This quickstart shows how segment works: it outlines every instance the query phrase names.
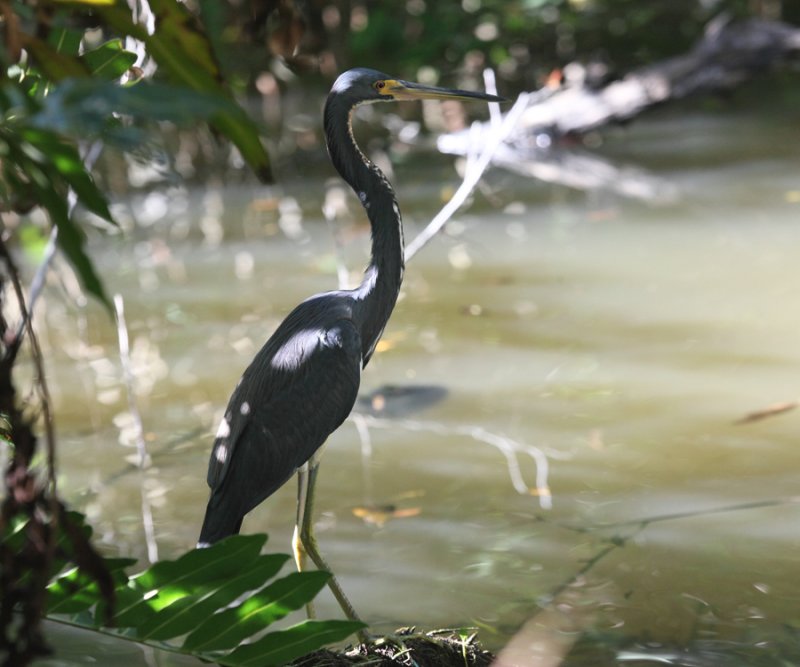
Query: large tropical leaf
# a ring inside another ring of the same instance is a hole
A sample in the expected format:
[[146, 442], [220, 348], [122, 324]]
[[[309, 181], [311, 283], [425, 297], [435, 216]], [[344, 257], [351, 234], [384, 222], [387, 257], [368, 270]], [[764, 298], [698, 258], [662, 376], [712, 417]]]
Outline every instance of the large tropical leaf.
[[293, 573], [265, 588], [238, 605], [224, 610], [205, 620], [187, 638], [183, 646], [190, 650], [218, 651], [236, 648], [243, 640], [302, 606], [316, 595], [329, 579], [329, 574], [325, 572], [315, 571], [304, 573]]
[[276, 578], [289, 556], [284, 554], [260, 554], [266, 535], [240, 536], [236, 535], [205, 549], [193, 549], [174, 560], [160, 561], [137, 575], [125, 574], [132, 561], [112, 558], [106, 562], [116, 584], [114, 593], [116, 610], [109, 626], [105, 619], [106, 610], [96, 583], [78, 567], [59, 573], [48, 587], [48, 617], [53, 621], [63, 620], [71, 624], [108, 633], [118, 633], [129, 639], [225, 665], [279, 665], [333, 642], [342, 641], [365, 626], [349, 621], [309, 621], [263, 634], [275, 621], [309, 603], [329, 578], [329, 573], [316, 571], [290, 574]]
[[[208, 119], [212, 127], [236, 145], [245, 160], [261, 180], [271, 183], [272, 175], [269, 157], [261, 141], [259, 128], [237, 103], [225, 85], [216, 58], [213, 44], [201, 23], [179, 0], [151, 0], [150, 5], [157, 18], [156, 30], [151, 34], [140, 24], [135, 21], [127, 4], [121, 0], [102, 2], [64, 0], [63, 5], [91, 5], [99, 18], [121, 36], [130, 36], [144, 43], [148, 53], [173, 82], [190, 89], [229, 102], [217, 109]], [[47, 41], [21, 31], [17, 35], [23, 47], [30, 52], [37, 66], [50, 82], [60, 82], [70, 78], [83, 78], [94, 76], [110, 79], [116, 78], [133, 64], [132, 54], [121, 49], [117, 41], [113, 40], [79, 57], [75, 49], [74, 35], [67, 31], [60, 31]]]
[[[75, 614], [82, 611], [87, 610], [97, 603], [100, 592], [96, 580], [78, 568], [74, 567], [54, 579], [48, 586], [47, 611], [51, 614]], [[119, 559], [105, 559], [105, 564], [117, 583], [122, 584], [127, 581], [127, 577], [124, 573], [124, 568], [130, 567], [136, 563], [135, 559], [117, 558]]]
[[208, 585], [206, 592], [198, 596], [188, 596], [181, 598], [165, 609], [156, 613], [149, 621], [139, 626], [140, 636], [145, 639], [164, 640], [188, 634], [197, 627], [197, 618], [210, 618], [213, 613], [224, 608], [249, 591], [255, 590], [267, 580], [277, 573], [290, 556], [283, 554], [260, 555], [257, 560], [246, 569]]

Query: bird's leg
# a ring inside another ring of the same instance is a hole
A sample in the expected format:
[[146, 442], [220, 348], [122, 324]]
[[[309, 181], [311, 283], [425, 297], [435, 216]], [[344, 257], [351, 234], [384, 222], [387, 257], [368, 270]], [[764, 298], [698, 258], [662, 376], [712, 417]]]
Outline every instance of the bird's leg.
[[300, 572], [304, 571], [306, 562], [307, 555], [300, 538], [300, 528], [303, 523], [308, 487], [308, 465], [307, 463], [298, 469], [298, 485], [295, 529], [293, 534], [292, 543], [293, 553], [297, 569]]
[[[298, 469], [298, 484], [296, 521], [293, 535], [292, 544], [293, 552], [296, 565], [298, 571], [302, 572], [306, 570], [308, 553], [301, 537], [301, 527], [304, 525], [309, 486], [309, 464], [306, 463]], [[313, 602], [306, 603], [306, 610], [308, 618], [312, 620], [316, 616]]]
[[[343, 591], [330, 568], [319, 552], [313, 529], [313, 511], [315, 484], [319, 466], [318, 462], [311, 460], [299, 471], [299, 478], [298, 501], [305, 501], [302, 509], [298, 508], [298, 524], [295, 528], [295, 536], [299, 535], [299, 539], [295, 539], [295, 557], [299, 569], [305, 565], [305, 556], [310, 557], [318, 569], [326, 571], [330, 574], [328, 585], [343, 611], [349, 620], [362, 622]], [[366, 641], [365, 633], [358, 633], [362, 641]]]

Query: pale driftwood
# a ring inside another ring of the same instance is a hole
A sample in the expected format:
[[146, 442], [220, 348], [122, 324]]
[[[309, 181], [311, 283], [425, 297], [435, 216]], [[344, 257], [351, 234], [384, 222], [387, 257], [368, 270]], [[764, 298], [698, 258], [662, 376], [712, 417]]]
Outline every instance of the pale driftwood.
[[[528, 97], [527, 105], [515, 127], [515, 131], [492, 156], [492, 164], [536, 179], [585, 190], [604, 189], [626, 196], [656, 203], [674, 201], [678, 193], [674, 186], [639, 169], [618, 166], [585, 149], [562, 145], [561, 137], [585, 134], [606, 125], [628, 121], [654, 106], [692, 96], [726, 91], [800, 54], [800, 28], [779, 22], [756, 19], [734, 22], [719, 18], [709, 24], [702, 39], [686, 54], [633, 70], [622, 78], [599, 87], [570, 82], [555, 90], [544, 89]], [[443, 135], [438, 140], [438, 149], [449, 154], [464, 155], [489, 142], [491, 124], [485, 123], [468, 131]]]
[[585, 85], [560, 88], [545, 100], [529, 107], [520, 122], [520, 127], [529, 133], [546, 132], [552, 136], [561, 136], [572, 133], [583, 133], [612, 122], [626, 121], [655, 105], [696, 95], [730, 90], [756, 75], [766, 71], [800, 53], [800, 29], [781, 22], [753, 19], [737, 22], [718, 19], [709, 24], [702, 39], [686, 54], [634, 70], [621, 79], [595, 90]]

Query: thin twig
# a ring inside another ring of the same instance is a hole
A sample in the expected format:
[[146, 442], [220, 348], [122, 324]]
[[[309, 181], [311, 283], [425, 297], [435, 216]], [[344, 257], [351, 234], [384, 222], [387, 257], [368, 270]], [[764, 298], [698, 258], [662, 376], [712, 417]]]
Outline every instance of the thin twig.
[[566, 589], [585, 575], [596, 565], [603, 559], [612, 552], [625, 544], [624, 540], [609, 542], [592, 557], [586, 561], [582, 567], [557, 586], [546, 595], [541, 597], [538, 602], [540, 606], [545, 607], [552, 603]]
[[373, 503], [373, 489], [371, 465], [372, 453], [372, 446], [369, 428], [364, 415], [360, 413], [353, 411], [350, 416], [356, 428], [361, 446], [362, 473], [365, 486], [365, 499], [368, 505]]
[[761, 501], [756, 501], [694, 511], [677, 512], [649, 517], [597, 524], [581, 528], [581, 532], [596, 532], [629, 526], [640, 526], [644, 528], [654, 523], [728, 513], [783, 506], [796, 505], [800, 504], [800, 496], [792, 496], [788, 497], [768, 499]]
[[407, 245], [405, 252], [405, 259], [406, 263], [434, 237], [463, 204], [477, 185], [484, 172], [491, 162], [494, 154], [506, 138], [510, 135], [526, 107], [528, 100], [528, 94], [522, 94], [518, 98], [511, 110], [507, 113], [499, 126], [490, 130], [479, 158], [470, 164], [460, 186], [448, 202], [423, 230]]
[[754, 411], [747, 414], [743, 417], [735, 421], [734, 424], [739, 425], [749, 424], [754, 422], [759, 421], [785, 413], [795, 409], [800, 405], [800, 401], [795, 400], [776, 403], [759, 410]]
[[[53, 225], [44, 251], [42, 260], [33, 278], [29, 291], [30, 296], [29, 307], [29, 312], [32, 314], [39, 296], [42, 290], [47, 272], [55, 254], [57, 246], [58, 231], [58, 227]], [[16, 337], [21, 338], [24, 332], [27, 322], [27, 317], [20, 322]]]
[[[44, 360], [38, 340], [34, 331], [16, 266], [7, 248], [4, 238], [0, 234], [0, 252], [7, 266], [18, 303], [19, 310], [31, 342], [32, 356], [37, 375], [36, 384], [42, 405], [42, 412], [44, 421], [47, 452], [47, 468], [48, 484], [51, 495], [51, 500], [55, 501], [56, 493], [55, 452], [55, 435], [54, 424], [51, 407], [51, 399], [46, 379], [44, 367]], [[18, 335], [13, 344], [18, 347], [21, 340]]]
[[[490, 103], [491, 130], [486, 141], [483, 145], [483, 150], [479, 152], [480, 123], [473, 123], [470, 129], [470, 138], [464, 175], [460, 186], [441, 210], [415, 238], [406, 246], [404, 259], [406, 263], [429, 242], [464, 203], [476, 186], [503, 141], [510, 134], [527, 103], [528, 95], [522, 94], [506, 117], [504, 123], [499, 103]], [[340, 289], [347, 289], [349, 281], [349, 276], [342, 258], [342, 248], [334, 228], [335, 214], [323, 206], [323, 213], [334, 237], [336, 248], [337, 276]], [[493, 71], [488, 69], [484, 73], [487, 93], [496, 94]]]
[[[49, 509], [48, 521], [50, 526], [47, 536], [45, 558], [48, 569], [53, 561], [57, 540], [57, 527], [60, 521], [59, 503], [57, 495], [56, 456], [55, 428], [51, 406], [51, 398], [46, 378], [43, 355], [26, 306], [25, 297], [16, 266], [5, 243], [4, 235], [0, 234], [0, 252], [6, 264], [18, 302], [19, 309], [28, 333], [36, 375], [35, 385], [39, 394], [45, 431], [47, 471], [47, 486], [50, 494], [46, 499]], [[22, 338], [18, 335], [13, 342], [15, 346], [13, 354], [17, 353]]]
[[595, 555], [588, 559], [580, 569], [554, 588], [548, 595], [540, 599], [540, 605], [546, 606], [556, 599], [561, 592], [587, 573], [604, 558], [616, 549], [625, 546], [630, 540], [643, 531], [652, 523], [677, 520], [717, 514], [765, 508], [800, 504], [800, 496], [791, 496], [747, 503], [743, 503], [721, 507], [691, 512], [678, 512], [650, 517], [620, 521], [586, 527], [577, 527], [558, 522], [547, 522], [553, 525], [583, 533], [588, 533], [629, 526], [633, 528], [626, 536], [614, 535]]
[[143, 423], [136, 399], [135, 388], [135, 381], [130, 356], [129, 338], [124, 313], [124, 303], [121, 295], [117, 293], [114, 297], [114, 303], [117, 320], [117, 327], [120, 355], [123, 371], [123, 375], [128, 397], [129, 409], [134, 425], [134, 436], [136, 443], [138, 455], [138, 466], [141, 472], [141, 508], [149, 561], [154, 564], [158, 559], [158, 552], [151, 506], [147, 495], [145, 471], [149, 464], [149, 460], [144, 435]]
[[336, 214], [335, 207], [334, 206], [323, 206], [323, 215], [325, 218], [334, 242], [335, 255], [337, 274], [338, 288], [344, 290], [349, 288], [349, 273], [344, 258], [344, 251], [342, 242], [336, 228]]
[[[464, 435], [493, 446], [505, 456], [512, 485], [519, 494], [538, 497], [541, 509], [552, 509], [552, 495], [548, 485], [549, 464], [547, 455], [540, 449], [534, 446], [519, 443], [509, 438], [487, 431], [484, 427], [470, 425], [456, 426], [447, 426], [437, 422], [386, 419], [363, 414], [353, 413], [352, 418], [356, 417], [366, 425], [378, 428], [401, 428], [411, 431], [425, 431], [443, 435]], [[520, 452], [529, 455], [535, 463], [537, 472], [535, 488], [527, 485], [522, 476], [517, 455]]]
[[[485, 92], [491, 95], [497, 95], [496, 81], [494, 69], [486, 68], [483, 73]], [[489, 103], [490, 121], [492, 128], [496, 129], [502, 121], [502, 115], [499, 103]]]

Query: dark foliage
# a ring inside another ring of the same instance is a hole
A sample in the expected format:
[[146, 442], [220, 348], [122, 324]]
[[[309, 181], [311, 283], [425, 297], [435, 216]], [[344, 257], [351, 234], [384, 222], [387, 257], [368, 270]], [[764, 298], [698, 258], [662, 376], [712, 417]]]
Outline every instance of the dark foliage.
[[[110, 615], [113, 611], [114, 596], [112, 578], [104, 562], [91, 545], [88, 533], [74, 523], [63, 504], [55, 495], [53, 470], [49, 470], [49, 483], [42, 483], [32, 469], [32, 462], [37, 451], [38, 440], [32, 426], [32, 418], [26, 415], [18, 402], [12, 376], [25, 329], [12, 330], [3, 312], [4, 303], [0, 302], [0, 415], [3, 421], [0, 437], [11, 452], [4, 477], [5, 497], [0, 508], [0, 653], [6, 665], [26, 665], [35, 657], [46, 655], [49, 651], [42, 633], [41, 622], [46, 602], [46, 587], [53, 574], [68, 564], [74, 565], [96, 582]], [[4, 260], [5, 275], [0, 275], [0, 300], [7, 295], [6, 283], [11, 280], [24, 318], [26, 310], [22, 300], [16, 268], [4, 242], [0, 238], [0, 257]], [[33, 342], [34, 354], [38, 354], [38, 346]]]
[[463, 635], [454, 630], [446, 630], [418, 633], [412, 628], [397, 631], [396, 635], [383, 638], [370, 643], [361, 645], [344, 653], [337, 653], [326, 649], [317, 651], [291, 663], [291, 667], [348, 667], [352, 665], [368, 665], [372, 667], [393, 667], [400, 665], [423, 667], [488, 667], [494, 661], [494, 656], [481, 648], [472, 635]]

